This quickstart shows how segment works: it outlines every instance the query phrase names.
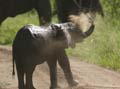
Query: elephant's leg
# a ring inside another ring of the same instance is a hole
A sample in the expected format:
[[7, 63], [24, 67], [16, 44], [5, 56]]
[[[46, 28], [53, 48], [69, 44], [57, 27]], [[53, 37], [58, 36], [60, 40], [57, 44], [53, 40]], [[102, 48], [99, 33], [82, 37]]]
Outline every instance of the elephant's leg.
[[61, 67], [63, 70], [68, 83], [70, 87], [75, 86], [79, 83], [73, 79], [73, 76], [71, 71], [70, 64], [69, 60], [65, 52], [65, 50], [62, 50], [59, 54], [58, 62]]
[[26, 89], [35, 89], [33, 85], [33, 80], [32, 80], [34, 69], [35, 71], [35, 66], [31, 65], [29, 66], [27, 66], [25, 71], [26, 75]]
[[68, 22], [68, 16], [69, 14], [68, 15], [69, 11], [65, 9], [67, 9], [65, 5], [62, 3], [68, 3], [68, 0], [55, 0], [56, 3], [57, 13], [59, 21], [63, 23]]
[[57, 84], [57, 69], [56, 64], [57, 66], [57, 60], [56, 59], [52, 60], [54, 59], [50, 60], [47, 61], [50, 71], [50, 80], [51, 84], [50, 89], [56, 89], [58, 87]]
[[20, 66], [16, 61], [16, 66], [18, 79], [18, 88], [20, 89], [24, 89], [25, 88], [24, 81], [24, 73], [23, 66]]
[[37, 12], [39, 17], [40, 25], [42, 25], [47, 24], [51, 22], [52, 13], [51, 8], [50, 0], [36, 0], [38, 1], [36, 7]]

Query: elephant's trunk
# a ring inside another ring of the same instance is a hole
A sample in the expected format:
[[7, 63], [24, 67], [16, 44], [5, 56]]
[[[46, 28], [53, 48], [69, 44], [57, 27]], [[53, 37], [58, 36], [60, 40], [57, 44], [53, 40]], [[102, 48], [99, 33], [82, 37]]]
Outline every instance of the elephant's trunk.
[[92, 25], [89, 29], [88, 31], [82, 33], [82, 37], [86, 38], [92, 34], [94, 30], [94, 27], [96, 26]]

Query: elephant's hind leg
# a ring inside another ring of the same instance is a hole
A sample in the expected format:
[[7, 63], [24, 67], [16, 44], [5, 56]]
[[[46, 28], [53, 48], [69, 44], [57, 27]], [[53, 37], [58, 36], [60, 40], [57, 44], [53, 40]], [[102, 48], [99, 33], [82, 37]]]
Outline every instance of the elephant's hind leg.
[[29, 65], [31, 66], [27, 66], [25, 69], [26, 79], [26, 89], [35, 89], [33, 85], [33, 78], [32, 80], [33, 76], [33, 73], [35, 69], [35, 66]]
[[18, 81], [18, 88], [21, 89], [25, 89], [24, 80], [24, 73], [23, 66], [21, 66], [17, 63], [16, 62], [17, 66], [16, 64], [17, 71]]

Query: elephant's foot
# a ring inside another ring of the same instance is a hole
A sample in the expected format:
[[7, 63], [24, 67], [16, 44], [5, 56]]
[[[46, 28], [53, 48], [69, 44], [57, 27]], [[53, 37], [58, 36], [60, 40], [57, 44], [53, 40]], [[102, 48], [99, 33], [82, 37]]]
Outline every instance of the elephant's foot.
[[51, 86], [50, 89], [61, 89], [60, 86]]
[[35, 86], [26, 86], [25, 89], [37, 89], [33, 87]]
[[18, 89], [26, 89], [24, 85], [20, 86], [19, 85]]
[[33, 87], [32, 88], [30, 87], [31, 88], [26, 87], [25, 89], [37, 89]]
[[77, 80], [74, 80], [70, 82], [69, 85], [71, 87], [77, 86], [79, 84]]

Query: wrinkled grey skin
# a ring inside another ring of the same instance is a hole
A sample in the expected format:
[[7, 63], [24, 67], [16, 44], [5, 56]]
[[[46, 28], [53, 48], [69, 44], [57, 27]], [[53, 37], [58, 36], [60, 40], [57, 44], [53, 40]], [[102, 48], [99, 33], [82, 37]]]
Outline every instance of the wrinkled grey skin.
[[15, 16], [29, 11], [33, 9], [35, 9], [37, 11], [39, 18], [40, 24], [45, 24], [51, 22], [51, 9], [50, 0], [0, 0], [0, 24], [6, 19], [8, 18], [6, 17], [15, 17]]
[[[71, 73], [70, 65], [67, 54], [66, 55], [65, 49], [69, 47], [75, 47], [75, 43], [80, 42], [84, 39], [92, 34], [94, 27], [94, 25], [92, 25], [88, 31], [84, 33], [84, 34], [79, 31], [81, 30], [77, 30], [72, 23], [65, 23], [63, 24], [51, 24], [50, 26], [46, 27], [42, 27], [31, 25], [24, 26], [24, 27], [19, 30], [13, 42], [13, 47], [12, 45], [13, 51], [13, 64], [15, 60], [18, 78], [18, 85], [19, 89], [35, 89], [33, 85], [32, 76], [35, 69], [36, 65], [40, 64], [44, 62], [47, 62], [48, 65], [50, 70], [50, 78], [51, 84], [50, 89], [55, 89], [58, 87], [57, 82], [57, 67], [56, 69], [57, 61], [63, 70], [67, 81], [70, 87], [75, 86], [78, 84], [73, 78], [72, 71]], [[24, 80], [24, 76], [26, 76], [25, 78], [25, 82]], [[13, 69], [13, 73], [14, 75], [14, 71]], [[13, 66], [14, 68], [14, 63]], [[25, 83], [26, 81], [26, 85]]]

